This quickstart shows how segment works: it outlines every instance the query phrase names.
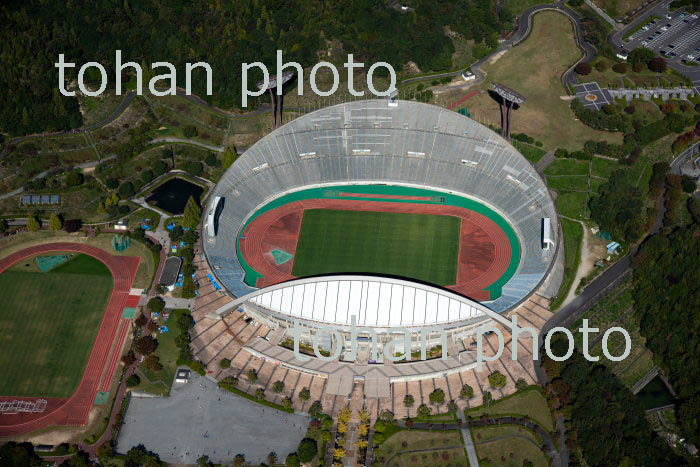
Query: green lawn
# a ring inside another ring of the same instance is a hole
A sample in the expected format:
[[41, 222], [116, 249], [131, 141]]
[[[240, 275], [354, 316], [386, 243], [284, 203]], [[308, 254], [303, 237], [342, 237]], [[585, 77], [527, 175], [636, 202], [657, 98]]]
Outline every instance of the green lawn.
[[608, 178], [612, 172], [620, 168], [620, 164], [615, 160], [611, 160], [603, 158], [597, 157], [593, 157], [591, 171], [593, 175], [601, 177]]
[[560, 218], [561, 223], [564, 236], [564, 243], [565, 263], [564, 278], [557, 297], [551, 302], [550, 308], [555, 311], [561, 304], [566, 297], [574, 281], [581, 258], [581, 246], [584, 234], [582, 225], [578, 222], [567, 219]]
[[165, 321], [161, 318], [156, 321], [160, 325], [167, 325], [170, 331], [169, 333], [159, 333], [157, 337], [158, 347], [153, 354], [159, 357], [160, 362], [163, 366], [163, 370], [156, 372], [148, 369], [142, 365], [137, 369], [142, 377], [142, 384], [137, 388], [147, 392], [168, 397], [174, 380], [177, 367], [177, 361], [179, 354], [179, 350], [176, 344], [176, 340], [180, 334], [178, 323], [178, 319], [181, 314], [189, 314], [189, 311], [185, 309], [177, 309], [171, 311], [169, 319]]
[[584, 160], [570, 159], [557, 159], [550, 164], [545, 170], [545, 175], [589, 175], [589, 162]]
[[586, 192], [567, 192], [559, 194], [556, 200], [556, 206], [562, 216], [579, 219], [584, 219], [586, 215], [588, 195]]
[[588, 191], [588, 176], [572, 175], [565, 175], [563, 176], [547, 176], [547, 185], [552, 189], [560, 193], [567, 191]]
[[75, 391], [80, 381], [108, 302], [113, 285], [113, 280], [106, 266], [90, 256], [79, 255], [46, 273], [20, 269], [30, 261], [26, 260], [0, 275], [0, 288], [3, 292], [3, 299], [0, 303], [0, 364], [4, 376], [0, 381], [0, 395], [23, 396], [68, 397]]
[[535, 466], [549, 466], [548, 460], [539, 447], [540, 442], [533, 433], [522, 427], [505, 425], [501, 426], [473, 428], [472, 432], [477, 452], [481, 465], [519, 467], [523, 466], [525, 461], [530, 461]]
[[498, 400], [488, 407], [482, 406], [471, 409], [465, 410], [465, 414], [473, 418], [477, 418], [483, 414], [490, 416], [500, 416], [513, 415], [529, 417], [549, 432], [554, 430], [554, 422], [546, 399], [539, 388], [532, 387]]
[[305, 210], [292, 273], [297, 276], [309, 276], [321, 274], [344, 272], [361, 273], [380, 273], [408, 277], [440, 285], [455, 284], [460, 240], [460, 218], [448, 216], [382, 212], [313, 209]]
[[419, 430], [402, 430], [385, 440], [375, 452], [379, 465], [398, 466], [410, 465], [425, 466], [468, 465], [460, 432], [456, 430], [440, 432], [431, 432]]

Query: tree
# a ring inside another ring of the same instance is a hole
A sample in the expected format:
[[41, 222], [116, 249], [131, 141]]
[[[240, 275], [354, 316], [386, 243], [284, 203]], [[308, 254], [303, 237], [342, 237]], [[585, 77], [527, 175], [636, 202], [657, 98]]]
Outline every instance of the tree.
[[272, 466], [277, 463], [278, 459], [278, 458], [277, 454], [273, 451], [274, 452], [270, 452], [267, 457], [267, 464], [271, 466]]
[[245, 465], [246, 464], [245, 455], [243, 454], [237, 454], [234, 459], [233, 464], [236, 467], [241, 467]]
[[50, 214], [49, 223], [51, 230], [56, 231], [61, 230], [63, 227], [63, 222], [59, 214], [55, 213]]
[[215, 154], [210, 152], [207, 156], [205, 160], [205, 163], [210, 167], [215, 167], [219, 165], [219, 163], [218, 158], [214, 155]]
[[136, 358], [133, 352], [134, 351], [129, 350], [126, 354], [121, 357], [121, 361], [127, 366], [129, 366], [136, 362]]
[[[164, 174], [168, 171], [168, 168], [167, 163], [162, 160], [158, 160], [153, 164], [152, 168], [154, 176], [156, 177], [160, 176]], [[170, 157], [169, 154], [168, 157]]]
[[203, 167], [201, 163], [196, 161], [190, 161], [185, 164], [185, 170], [189, 173], [195, 176], [197, 176], [201, 175], [203, 171]]
[[223, 379], [219, 382], [219, 386], [225, 389], [233, 392], [232, 389], [237, 387], [239, 382], [238, 378], [234, 376], [228, 376]]
[[629, 241], [636, 241], [641, 234], [646, 220], [644, 208], [644, 199], [640, 191], [628, 178], [625, 170], [616, 170], [610, 176], [607, 182], [600, 186], [599, 190], [600, 196], [592, 197], [589, 203], [591, 218], [604, 230], [610, 232], [613, 236]]
[[303, 387], [305, 388], [301, 389], [298, 395], [300, 399], [304, 401], [308, 401], [310, 399], [311, 395], [310, 391], [308, 387]]
[[455, 414], [457, 413], [459, 409], [457, 404], [454, 400], [450, 400], [447, 405], [448, 412]]
[[141, 381], [139, 376], [135, 374], [131, 375], [127, 379], [126, 383], [128, 387], [134, 387], [139, 385]]
[[42, 229], [41, 228], [41, 224], [37, 217], [35, 216], [31, 216], [27, 218], [27, 229], [31, 232], [37, 232]]
[[526, 380], [522, 378], [519, 378], [516, 382], [516, 389], [519, 390], [523, 390], [529, 387], [529, 386]]
[[297, 454], [298, 453], [290, 453], [287, 457], [285, 461], [285, 465], [288, 467], [300, 467], [301, 463]]
[[287, 396], [282, 400], [282, 406], [287, 409], [292, 409], [293, 405], [293, 401], [292, 401], [291, 397]]
[[474, 391], [472, 387], [468, 384], [464, 384], [460, 391], [460, 398], [465, 399], [469, 399], [473, 397], [474, 393]]
[[120, 198], [125, 199], [130, 197], [134, 195], [135, 193], [135, 189], [133, 183], [129, 181], [123, 183], [119, 186], [118, 193], [120, 197]]
[[149, 170], [146, 170], [142, 172], [141, 177], [143, 184], [147, 184], [153, 180], [154, 179], [154, 175], [153, 171]]
[[322, 404], [320, 400], [316, 400], [318, 401], [314, 401], [309, 409], [309, 413], [312, 417], [316, 417], [323, 412], [323, 408]]
[[253, 384], [256, 383], [258, 378], [257, 372], [253, 369], [249, 369], [247, 372], [247, 375], [248, 379], [252, 385]]
[[119, 181], [117, 179], [113, 178], [108, 178], [105, 182], [106, 187], [112, 190], [117, 189], [119, 185]]
[[222, 164], [224, 168], [228, 168], [236, 161], [239, 156], [235, 148], [231, 146], [232, 147], [227, 147], [222, 155]]
[[224, 369], [230, 368], [231, 366], [231, 360], [227, 358], [224, 358], [219, 361], [219, 363], [220, 367]]
[[157, 296], [150, 299], [147, 304], [148, 309], [153, 313], [159, 313], [163, 311], [165, 307], [165, 301], [160, 297]]
[[65, 182], [68, 187], [73, 187], [81, 185], [84, 181], [84, 177], [82, 173], [75, 171], [70, 171], [65, 178]]
[[135, 344], [135, 348], [137, 352], [143, 355], [148, 355], [155, 351], [158, 345], [158, 341], [149, 335], [148, 336], [144, 336], [138, 339]]
[[613, 71], [614, 71], [618, 73], [623, 74], [627, 72], [627, 65], [624, 63], [617, 63], [612, 67]]
[[192, 229], [196, 229], [200, 221], [201, 217], [201, 209], [195, 200], [194, 197], [190, 196], [185, 207], [183, 216], [182, 223], [184, 227]]
[[661, 57], [655, 57], [648, 62], [649, 69], [655, 72], [660, 73], [664, 73], [667, 69], [668, 65], [665, 59]]
[[265, 393], [263, 388], [257, 388], [255, 392], [255, 397], [260, 400], [264, 400], [265, 398]]
[[214, 465], [211, 461], [207, 455], [204, 455], [197, 459], [197, 466], [200, 467], [213, 467]]
[[574, 69], [576, 73], [580, 75], [585, 75], [583, 76], [590, 74], [592, 71], [592, 67], [589, 63], [583, 62], [578, 64], [577, 64]]
[[187, 138], [192, 138], [198, 135], [198, 130], [195, 126], [191, 125], [190, 125], [183, 127], [183, 135]]
[[436, 405], [440, 405], [444, 403], [445, 399], [445, 395], [444, 391], [440, 388], [436, 388], [433, 392], [431, 392], [429, 396], [429, 400], [434, 404]]
[[158, 356], [151, 354], [146, 357], [143, 363], [145, 367], [152, 371], [158, 372], [162, 370], [164, 366], [160, 362]]
[[492, 395], [490, 391], [484, 391], [483, 396], [483, 402], [487, 407], [491, 405], [493, 401], [493, 399]]
[[311, 461], [316, 455], [318, 451], [317, 443], [314, 439], [310, 438], [304, 438], [300, 443], [297, 450], [299, 461], [302, 463], [306, 463]]
[[403, 401], [405, 407], [411, 407], [414, 405], [415, 401], [414, 397], [410, 394], [406, 394]]
[[283, 381], [276, 381], [273, 385], [273, 391], [276, 393], [281, 393], [284, 391], [285, 387], [285, 385]]
[[421, 418], [428, 418], [432, 413], [432, 409], [423, 403], [422, 405], [418, 407], [418, 417]]
[[134, 322], [138, 329], [144, 326], [148, 323], [148, 319], [142, 312], [135, 320]]
[[497, 388], [501, 388], [505, 386], [507, 381], [506, 377], [500, 371], [495, 371], [489, 375], [488, 380], [492, 387]]
[[3, 233], [7, 231], [9, 226], [7, 220], [5, 219], [0, 219], [0, 233]]
[[82, 221], [79, 219], [68, 219], [64, 224], [64, 230], [69, 233], [71, 233], [79, 231], [82, 227]]
[[656, 57], [656, 54], [651, 50], [644, 47], [640, 47], [631, 51], [628, 55], [627, 61], [633, 65], [642, 64], [646, 64]]
[[38, 467], [44, 465], [43, 460], [34, 452], [34, 447], [31, 443], [27, 442], [18, 443], [13, 441], [10, 441], [0, 446], [0, 463], [3, 467], [18, 466]]
[[681, 184], [682, 188], [685, 193], [693, 193], [697, 189], [697, 185], [695, 181], [690, 177], [686, 175], [683, 175], [681, 179]]

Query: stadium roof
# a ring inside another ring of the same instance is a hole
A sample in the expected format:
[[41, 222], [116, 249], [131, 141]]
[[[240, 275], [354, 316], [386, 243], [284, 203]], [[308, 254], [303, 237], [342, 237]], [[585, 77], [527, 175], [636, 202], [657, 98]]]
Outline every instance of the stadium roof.
[[217, 310], [217, 314], [223, 314], [246, 302], [251, 302], [266, 309], [296, 318], [350, 326], [354, 315], [356, 325], [377, 327], [390, 326], [416, 326], [435, 325], [482, 318], [487, 314], [507, 324], [504, 318], [480, 304], [447, 290], [405, 280], [385, 277], [357, 275], [334, 275], [294, 280], [262, 289], [247, 295]]

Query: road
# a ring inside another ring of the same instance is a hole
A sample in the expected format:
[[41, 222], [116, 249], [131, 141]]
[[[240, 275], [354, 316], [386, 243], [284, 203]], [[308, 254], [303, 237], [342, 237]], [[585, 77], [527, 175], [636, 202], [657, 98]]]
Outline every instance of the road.
[[193, 145], [197, 146], [214, 151], [219, 152], [223, 152], [225, 148], [221, 146], [216, 146], [205, 143], [199, 141], [181, 138], [169, 137], [163, 138], [157, 138], [150, 141], [151, 144], [166, 143], [175, 143]]

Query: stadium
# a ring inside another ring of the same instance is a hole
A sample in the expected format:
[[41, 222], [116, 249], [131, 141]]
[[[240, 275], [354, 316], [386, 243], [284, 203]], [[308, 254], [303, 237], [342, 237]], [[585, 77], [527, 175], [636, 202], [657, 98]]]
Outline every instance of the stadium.
[[504, 323], [509, 311], [535, 293], [551, 298], [561, 282], [561, 274], [550, 273], [562, 258], [556, 210], [546, 186], [531, 164], [503, 138], [479, 123], [456, 112], [416, 101], [370, 100], [340, 104], [307, 114], [268, 134], [242, 154], [222, 178], [210, 196], [203, 221], [202, 257], [211, 272], [208, 276], [218, 293], [232, 296], [225, 304], [209, 307], [211, 317], [222, 317], [239, 310], [274, 329], [296, 324], [308, 328], [310, 334], [327, 325], [349, 333], [354, 322], [360, 333], [371, 328], [378, 332], [398, 325], [416, 332], [438, 324], [455, 335], [491, 319]]

